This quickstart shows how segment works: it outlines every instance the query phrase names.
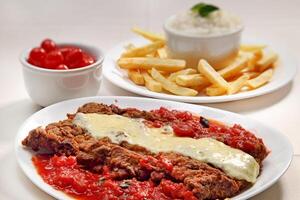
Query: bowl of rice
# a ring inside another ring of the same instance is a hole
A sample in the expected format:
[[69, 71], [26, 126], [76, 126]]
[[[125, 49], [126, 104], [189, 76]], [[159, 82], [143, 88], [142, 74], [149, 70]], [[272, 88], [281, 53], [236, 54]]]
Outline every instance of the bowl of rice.
[[164, 24], [164, 30], [166, 35], [168, 51], [168, 55], [172, 58], [177, 58], [186, 60], [188, 67], [197, 67], [198, 63], [200, 59], [205, 59], [217, 70], [226, 66], [237, 56], [240, 44], [241, 35], [243, 28], [241, 21], [238, 17], [226, 11], [222, 10], [215, 6], [202, 3], [196, 5], [189, 10], [179, 13], [168, 18]]

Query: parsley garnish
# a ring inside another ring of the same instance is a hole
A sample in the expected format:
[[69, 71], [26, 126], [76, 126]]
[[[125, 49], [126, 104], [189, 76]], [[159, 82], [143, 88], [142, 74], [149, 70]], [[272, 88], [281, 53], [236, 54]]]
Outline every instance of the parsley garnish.
[[106, 178], [104, 177], [100, 177], [98, 181], [98, 182], [101, 186], [106, 180]]
[[123, 189], [124, 189], [128, 188], [131, 184], [132, 183], [128, 180], [126, 180], [122, 182], [119, 186]]
[[204, 3], [199, 3], [195, 5], [191, 8], [192, 11], [197, 13], [201, 16], [204, 17], [208, 16], [211, 12], [218, 10], [219, 10], [219, 8], [213, 5]]

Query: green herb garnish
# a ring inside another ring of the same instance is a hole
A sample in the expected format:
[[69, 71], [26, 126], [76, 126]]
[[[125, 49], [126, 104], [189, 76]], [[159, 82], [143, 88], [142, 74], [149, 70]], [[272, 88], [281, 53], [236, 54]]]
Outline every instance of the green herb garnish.
[[98, 181], [98, 182], [101, 186], [106, 180], [106, 178], [104, 177], [100, 177]]
[[199, 3], [195, 5], [191, 8], [192, 11], [197, 13], [201, 16], [204, 17], [208, 16], [211, 12], [218, 10], [219, 10], [219, 8], [213, 5], [204, 3]]
[[122, 182], [119, 186], [123, 189], [124, 189], [128, 188], [131, 184], [132, 183], [128, 180], [126, 180]]

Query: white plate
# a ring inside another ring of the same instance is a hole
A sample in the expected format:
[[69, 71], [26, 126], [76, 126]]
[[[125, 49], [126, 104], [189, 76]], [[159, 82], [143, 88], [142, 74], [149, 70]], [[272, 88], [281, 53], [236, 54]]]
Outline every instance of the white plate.
[[[292, 55], [285, 50], [283, 46], [270, 45], [270, 48], [279, 54], [280, 58], [278, 65], [275, 70], [274, 75], [271, 82], [255, 90], [245, 92], [231, 95], [217, 96], [197, 96], [193, 97], [187, 96], [178, 96], [170, 94], [153, 92], [142, 86], [135, 85], [134, 83], [129, 80], [126, 72], [118, 67], [116, 63], [121, 54], [124, 50], [124, 46], [131, 43], [137, 46], [140, 46], [149, 42], [141, 38], [135, 38], [130, 40], [123, 42], [115, 47], [107, 53], [104, 61], [103, 68], [103, 72], [105, 77], [111, 82], [117, 86], [122, 88], [126, 90], [140, 95], [162, 99], [174, 100], [177, 101], [195, 103], [205, 103], [224, 102], [237, 100], [249, 98], [269, 93], [282, 87], [291, 81], [295, 75], [297, 70], [296, 60]], [[260, 44], [272, 44], [274, 43], [263, 41], [259, 41], [255, 39], [245, 39], [242, 43], [249, 44], [253, 43]]]
[[287, 169], [292, 159], [292, 155], [293, 153], [291, 144], [284, 135], [273, 129], [246, 117], [233, 113], [217, 109], [201, 106], [183, 103], [161, 100], [157, 100], [144, 98], [130, 97], [86, 97], [88, 98], [83, 98], [66, 101], [52, 105], [41, 110], [34, 114], [26, 120], [19, 130], [16, 140], [15, 147], [16, 154], [19, 165], [30, 180], [41, 189], [56, 198], [61, 199], [72, 199], [61, 192], [54, 189], [43, 181], [36, 171], [32, 163], [31, 159], [33, 152], [22, 147], [21, 142], [27, 135], [29, 131], [39, 126], [44, 126], [52, 122], [65, 119], [67, 113], [74, 113], [80, 105], [90, 102], [99, 102], [107, 104], [115, 104], [121, 107], [135, 107], [140, 109], [149, 110], [163, 106], [169, 108], [185, 110], [201, 114], [201, 115], [221, 121], [227, 124], [232, 124], [236, 123], [240, 124], [245, 128], [251, 131], [263, 139], [266, 145], [271, 151], [268, 157], [263, 162], [263, 169], [261, 174], [258, 178], [256, 183], [250, 188], [232, 199], [236, 200], [247, 199], [261, 192], [269, 187], [279, 179]]

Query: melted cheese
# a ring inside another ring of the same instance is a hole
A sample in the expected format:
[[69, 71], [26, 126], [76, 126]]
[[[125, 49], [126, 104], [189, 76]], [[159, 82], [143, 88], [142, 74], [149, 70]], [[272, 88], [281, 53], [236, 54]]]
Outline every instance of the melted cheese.
[[214, 139], [210, 138], [195, 139], [187, 137], [178, 137], [173, 134], [172, 128], [167, 126], [160, 128], [149, 128], [143, 123], [143, 119], [134, 119], [117, 115], [94, 114], [96, 113], [88, 114], [78, 113], [73, 121], [74, 124], [86, 129], [89, 133], [98, 138], [107, 137], [111, 139], [113, 143], [119, 143], [122, 141], [126, 141], [132, 144], [136, 144], [144, 147], [155, 153], [160, 152], [176, 152], [181, 154], [210, 164], [223, 170], [228, 175], [234, 178], [254, 183], [259, 173], [259, 166], [255, 159], [250, 155], [240, 150], [232, 148]]

